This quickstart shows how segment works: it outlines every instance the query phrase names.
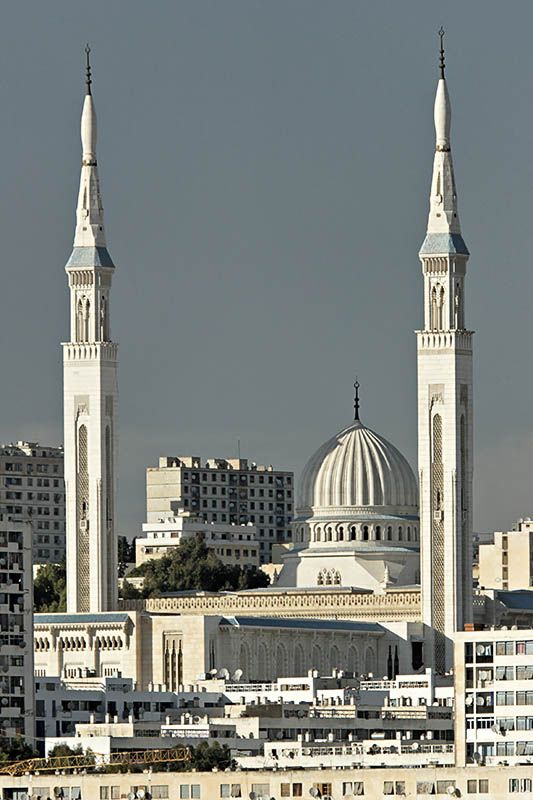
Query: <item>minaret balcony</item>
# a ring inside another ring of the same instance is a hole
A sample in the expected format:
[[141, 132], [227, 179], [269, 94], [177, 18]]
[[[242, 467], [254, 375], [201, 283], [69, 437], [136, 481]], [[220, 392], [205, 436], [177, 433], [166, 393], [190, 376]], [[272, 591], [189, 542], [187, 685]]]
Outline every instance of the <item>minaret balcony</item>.
[[417, 343], [418, 351], [429, 350], [446, 350], [444, 349], [472, 352], [472, 343], [473, 331], [465, 330], [429, 331], [427, 330], [417, 331]]
[[103, 341], [101, 342], [80, 342], [82, 343], [71, 342], [63, 343], [64, 361], [81, 361], [94, 360], [117, 361], [118, 347], [116, 342]]

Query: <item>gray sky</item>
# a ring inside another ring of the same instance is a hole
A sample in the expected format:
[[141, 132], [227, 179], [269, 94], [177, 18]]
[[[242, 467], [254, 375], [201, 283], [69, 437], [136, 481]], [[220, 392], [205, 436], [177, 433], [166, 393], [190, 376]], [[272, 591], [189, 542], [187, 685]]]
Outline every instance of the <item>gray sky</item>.
[[0, 439], [35, 438], [51, 444], [62, 440], [61, 342], [68, 336], [68, 293], [64, 268], [72, 243], [80, 157], [79, 127], [85, 41], [93, 46], [93, 89], [99, 121], [99, 161], [109, 246], [117, 267], [112, 298], [112, 335], [120, 344], [120, 529], [132, 536], [144, 518], [144, 469], [162, 453], [235, 456], [239, 436], [244, 457], [298, 471], [319, 444], [351, 420], [353, 375], [357, 372], [362, 384], [362, 419], [396, 444], [416, 467], [416, 374], [414, 330], [422, 320], [422, 278], [417, 253], [425, 231], [434, 140], [432, 110], [437, 74], [437, 29], [446, 26], [448, 77], [453, 109], [452, 136], [463, 233], [471, 252], [467, 285], [467, 322], [475, 331], [475, 529], [488, 530], [511, 524], [517, 516], [533, 513], [532, 482], [533, 454], [531, 340], [533, 169], [532, 3], [392, 1], [248, 0], [33, 2], [20, 1], [3, 5], [0, 56], [0, 227], [4, 284], [0, 297], [0, 334], [3, 345]]

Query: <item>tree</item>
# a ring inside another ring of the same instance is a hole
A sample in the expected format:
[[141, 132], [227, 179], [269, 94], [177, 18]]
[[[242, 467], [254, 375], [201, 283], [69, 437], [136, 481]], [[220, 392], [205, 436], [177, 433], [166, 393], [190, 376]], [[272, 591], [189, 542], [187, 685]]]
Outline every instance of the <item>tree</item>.
[[140, 599], [143, 597], [143, 593], [129, 582], [125, 577], [123, 580], [122, 586], [119, 590], [119, 597], [124, 600], [133, 599]]
[[222, 746], [217, 742], [210, 744], [207, 742], [202, 742], [195, 748], [191, 748], [191, 759], [188, 763], [188, 768], [201, 772], [212, 771], [214, 767], [222, 771], [235, 765], [234, 764], [230, 750], [226, 745]]
[[136, 538], [134, 537], [130, 542], [126, 536], [120, 535], [118, 538], [118, 576], [123, 578], [126, 572], [127, 565], [135, 562], [135, 544]]
[[190, 590], [218, 591], [255, 588], [267, 586], [269, 582], [268, 576], [256, 567], [227, 566], [210, 550], [206, 546], [201, 536], [185, 539], [168, 554], [159, 559], [151, 559], [132, 571], [131, 575], [144, 575], [144, 595], [149, 598], [170, 592]]
[[58, 743], [49, 751], [48, 756], [50, 758], [70, 756], [77, 756], [84, 754], [83, 747], [79, 744], [73, 747], [65, 743]]
[[12, 739], [4, 738], [0, 739], [0, 763], [7, 763], [15, 761], [21, 761], [33, 758], [38, 757], [38, 752], [32, 746], [28, 744], [22, 736], [19, 735]]
[[66, 565], [63, 561], [61, 564], [45, 564], [41, 566], [36, 576], [34, 583], [34, 612], [58, 612], [66, 610]]

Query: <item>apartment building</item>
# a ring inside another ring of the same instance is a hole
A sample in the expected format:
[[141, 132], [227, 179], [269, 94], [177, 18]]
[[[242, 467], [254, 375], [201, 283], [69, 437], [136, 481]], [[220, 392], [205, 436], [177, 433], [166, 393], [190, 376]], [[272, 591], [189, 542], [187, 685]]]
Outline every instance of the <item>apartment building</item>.
[[13, 520], [7, 513], [0, 513], [0, 736], [10, 739], [20, 735], [32, 742], [34, 735], [34, 688], [33, 665], [33, 607], [31, 544], [31, 529], [28, 523]]
[[276, 470], [271, 466], [261, 466], [246, 459], [209, 459], [204, 462], [197, 456], [166, 457], [159, 458], [159, 466], [147, 468], [147, 523], [163, 522], [170, 516], [175, 516], [180, 510], [189, 511], [202, 517], [206, 522], [244, 525], [251, 523], [256, 527], [259, 544], [261, 564], [271, 561], [272, 546], [277, 543], [290, 542], [292, 537], [291, 526], [294, 509], [294, 476], [292, 472]]
[[505, 628], [459, 633], [456, 638], [455, 653], [456, 725], [457, 765], [478, 764], [490, 766], [527, 764], [533, 760], [533, 630], [510, 629]]
[[493, 542], [479, 545], [479, 575], [478, 580], [480, 588], [489, 588], [507, 591], [530, 589], [533, 585], [533, 521], [529, 518], [519, 519], [512, 531], [498, 531], [493, 534]]
[[36, 442], [19, 441], [15, 444], [0, 445], [0, 505], [11, 518], [29, 522], [31, 526], [33, 545], [33, 564], [60, 563], [65, 557], [65, 491], [63, 469], [63, 447], [42, 446]]
[[204, 521], [200, 516], [183, 512], [174, 517], [170, 517], [164, 522], [143, 523], [143, 538], [136, 538], [136, 567], [149, 560], [170, 554], [175, 547], [188, 538], [201, 537], [207, 548], [215, 554], [226, 566], [260, 566], [260, 551], [256, 527], [251, 523], [244, 525], [208, 522]]

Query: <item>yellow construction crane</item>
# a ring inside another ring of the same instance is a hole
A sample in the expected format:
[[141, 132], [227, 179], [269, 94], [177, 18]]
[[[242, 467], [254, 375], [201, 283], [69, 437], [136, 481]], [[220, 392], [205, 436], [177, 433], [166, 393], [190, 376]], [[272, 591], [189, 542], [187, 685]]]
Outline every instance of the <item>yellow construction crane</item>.
[[87, 753], [79, 755], [70, 755], [47, 758], [35, 758], [26, 760], [0, 764], [0, 774], [19, 776], [29, 773], [54, 772], [69, 769], [83, 770], [96, 769], [104, 767], [114, 767], [139, 765], [144, 766], [156, 763], [171, 762], [182, 762], [190, 760], [190, 750], [186, 747], [178, 747], [176, 748], [118, 752], [107, 754], [99, 754]]

